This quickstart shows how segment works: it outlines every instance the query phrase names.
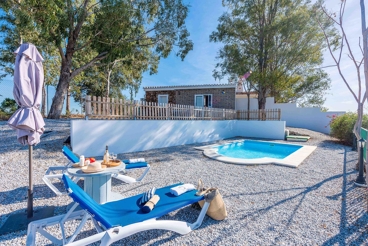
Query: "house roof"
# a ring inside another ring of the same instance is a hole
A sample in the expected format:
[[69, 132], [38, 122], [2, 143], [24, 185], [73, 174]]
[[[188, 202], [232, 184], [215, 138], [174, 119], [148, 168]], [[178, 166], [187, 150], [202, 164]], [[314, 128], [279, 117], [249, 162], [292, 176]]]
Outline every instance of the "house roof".
[[143, 87], [144, 91], [151, 91], [166, 90], [170, 90], [189, 89], [198, 89], [217, 88], [221, 88], [219, 89], [226, 88], [236, 88], [236, 84], [204, 84], [202, 85], [184, 85], [166, 86], [151, 86]]
[[[249, 93], [247, 92], [236, 92], [236, 94], [242, 95], [246, 95]], [[250, 91], [249, 94], [253, 94], [256, 95], [259, 93], [255, 91]]]

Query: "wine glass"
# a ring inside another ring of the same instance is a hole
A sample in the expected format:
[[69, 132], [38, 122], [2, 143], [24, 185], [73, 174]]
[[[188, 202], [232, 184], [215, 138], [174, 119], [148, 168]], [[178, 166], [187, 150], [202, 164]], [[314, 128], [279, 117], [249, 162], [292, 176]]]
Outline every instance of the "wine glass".
[[112, 157], [114, 161], [117, 159], [117, 154], [113, 154]]
[[109, 154], [109, 159], [112, 160], [113, 160], [114, 153], [113, 152]]

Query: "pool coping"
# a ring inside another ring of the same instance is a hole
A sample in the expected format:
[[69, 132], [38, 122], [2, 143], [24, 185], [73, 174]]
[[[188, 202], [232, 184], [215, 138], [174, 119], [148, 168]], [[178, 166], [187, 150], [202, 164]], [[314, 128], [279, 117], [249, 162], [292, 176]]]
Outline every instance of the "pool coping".
[[[283, 159], [269, 158], [243, 159], [228, 157], [218, 154], [216, 147], [243, 141], [247, 139], [237, 140], [232, 141], [222, 144], [215, 144], [198, 147], [194, 148], [198, 150], [202, 150], [204, 155], [209, 158], [217, 160], [223, 162], [232, 164], [249, 165], [257, 165], [274, 164], [279, 165], [296, 168], [317, 148], [317, 146], [313, 146], [296, 144], [275, 142], [275, 143], [282, 144], [302, 146], [303, 147], [289, 155]], [[253, 140], [251, 141], [266, 142], [273, 142], [269, 141]]]

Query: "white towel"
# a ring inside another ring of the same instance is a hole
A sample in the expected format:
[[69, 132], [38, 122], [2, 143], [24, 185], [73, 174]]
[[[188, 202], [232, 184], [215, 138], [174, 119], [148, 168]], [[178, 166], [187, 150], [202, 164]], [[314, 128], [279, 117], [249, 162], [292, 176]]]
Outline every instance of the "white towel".
[[138, 158], [136, 159], [129, 159], [128, 162], [131, 163], [145, 162], [145, 159], [143, 158]]
[[172, 187], [170, 190], [171, 194], [176, 195], [174, 196], [178, 196], [182, 195], [182, 194], [195, 189], [195, 186], [192, 184], [182, 184], [184, 185], [175, 186], [177, 187]]

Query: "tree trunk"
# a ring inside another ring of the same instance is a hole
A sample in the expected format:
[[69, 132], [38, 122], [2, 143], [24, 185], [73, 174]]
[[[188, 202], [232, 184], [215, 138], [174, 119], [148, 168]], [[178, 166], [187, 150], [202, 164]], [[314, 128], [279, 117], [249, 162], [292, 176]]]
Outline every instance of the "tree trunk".
[[45, 88], [45, 84], [42, 89], [42, 99], [41, 114], [45, 117], [46, 115], [46, 100], [47, 94]]
[[249, 120], [250, 116], [250, 92], [247, 92], [247, 120]]
[[[361, 23], [363, 42], [363, 51], [364, 67], [364, 71], [366, 90], [368, 87], [367, 88], [368, 85], [368, 30], [366, 24], [365, 7], [364, 0], [360, 0], [361, 16]], [[367, 160], [364, 165], [367, 171], [368, 165]], [[366, 175], [366, 183], [368, 180], [368, 175]]]
[[66, 99], [66, 114], [69, 118], [70, 112], [71, 114], [70, 107], [70, 96], [71, 98], [70, 91], [70, 87], [68, 87]]
[[258, 108], [261, 109], [265, 109], [266, 101], [266, 94], [264, 90], [260, 90], [260, 91], [258, 95]]
[[107, 77], [107, 88], [106, 97], [109, 97], [110, 91], [110, 80], [112, 69], [113, 68], [109, 69], [108, 68]]
[[66, 63], [62, 63], [61, 72], [61, 74], [52, 103], [48, 117], [50, 119], [60, 119], [61, 114], [62, 112], [64, 101], [65, 96], [69, 87], [70, 79], [71, 73], [70, 75], [71, 62], [64, 62]]

